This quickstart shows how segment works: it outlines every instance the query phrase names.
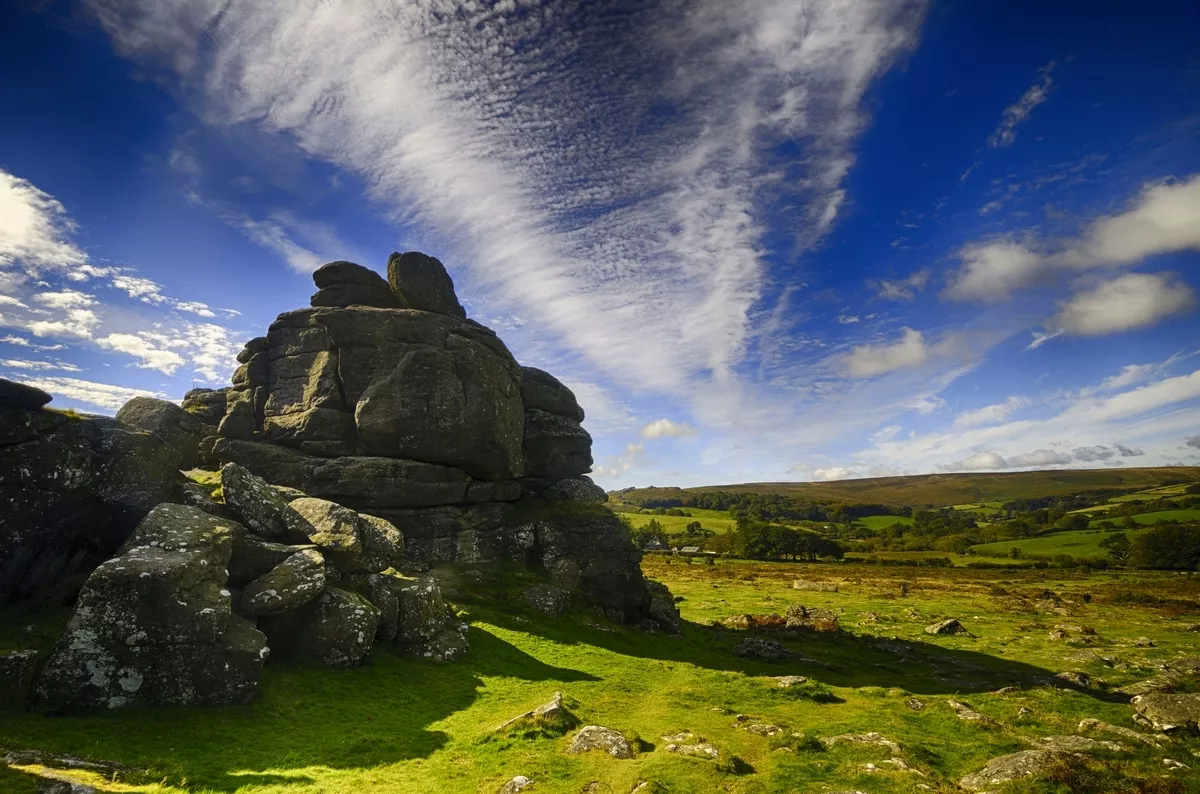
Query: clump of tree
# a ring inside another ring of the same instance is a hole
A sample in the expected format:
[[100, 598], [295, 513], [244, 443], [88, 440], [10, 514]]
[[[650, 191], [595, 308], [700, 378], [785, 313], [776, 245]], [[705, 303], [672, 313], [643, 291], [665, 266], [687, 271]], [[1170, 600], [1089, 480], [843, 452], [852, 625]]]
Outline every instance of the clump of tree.
[[815, 533], [807, 532], [791, 527], [743, 518], [739, 519], [736, 530], [731, 534], [734, 552], [749, 559], [770, 560], [774, 559], [815, 560], [821, 557], [844, 558], [844, 549], [838, 543]]
[[1131, 545], [1128, 557], [1130, 563], [1136, 567], [1179, 570], [1200, 570], [1200, 526], [1164, 524], [1138, 533]]

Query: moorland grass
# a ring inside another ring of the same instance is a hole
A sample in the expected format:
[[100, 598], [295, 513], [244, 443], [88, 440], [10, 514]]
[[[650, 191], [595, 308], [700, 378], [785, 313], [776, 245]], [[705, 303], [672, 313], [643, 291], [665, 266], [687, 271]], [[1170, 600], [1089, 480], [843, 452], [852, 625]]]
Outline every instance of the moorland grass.
[[[762, 563], [723, 560], [712, 566], [658, 555], [643, 562], [647, 574], [671, 586], [687, 624], [679, 638], [614, 626], [581, 607], [553, 619], [532, 612], [516, 597], [528, 574], [483, 567], [468, 580], [456, 569], [437, 572], [471, 624], [472, 651], [458, 663], [442, 665], [377, 649], [363, 668], [341, 671], [287, 664], [269, 665], [256, 703], [237, 708], [134, 710], [56, 719], [23, 713], [0, 713], [2, 743], [114, 760], [139, 769], [116, 782], [90, 781], [106, 791], [245, 793], [494, 792], [514, 774], [528, 775], [542, 792], [579, 792], [591, 781], [623, 794], [642, 781], [655, 781], [673, 792], [758, 792], [860, 790], [881, 794], [912, 791], [918, 781], [942, 791], [998, 754], [1020, 750], [1034, 737], [1073, 732], [1084, 716], [1129, 726], [1130, 709], [1111, 689], [1150, 676], [1160, 661], [1196, 651], [1200, 635], [1184, 631], [1199, 607], [1196, 576], [1147, 572], [1002, 571], [885, 569], [855, 565]], [[783, 612], [794, 603], [837, 610], [845, 632], [781, 639], [797, 656], [779, 663], [741, 659], [732, 652], [745, 633], [709, 626], [712, 620], [745, 613]], [[633, 738], [642, 749], [634, 760], [564, 754], [571, 733], [496, 734], [498, 724], [549, 699], [555, 691], [564, 691], [569, 707], [584, 724], [604, 724]], [[1177, 781], [1175, 791], [1200, 792], [1191, 773], [1165, 771], [1161, 752], [1138, 746], [1122, 757], [1121, 781]], [[819, 737], [876, 731], [901, 744], [900, 756], [925, 777], [880, 763], [894, 754], [880, 746], [820, 745]], [[667, 753], [661, 737], [685, 730], [706, 738], [721, 750], [722, 764]], [[1067, 669], [1084, 670], [1103, 683], [1087, 692], [1045, 686], [1050, 676]], [[963, 723], [946, 704], [953, 695], [995, 720], [993, 726]], [[739, 727], [738, 713], [788, 729], [780, 739], [757, 736]], [[929, 636], [923, 627], [946, 617], [960, 618], [972, 636]], [[793, 590], [795, 578], [840, 580], [838, 593]], [[0, 772], [0, 791], [35, 791], [33, 777]], [[814, 683], [796, 693], [776, 687], [770, 675], [807, 675]], [[1069, 630], [1067, 641], [1052, 641], [1048, 634], [1057, 623], [1087, 626], [1095, 635]], [[1169, 752], [1188, 761], [1200, 744], [1185, 738]], [[1094, 650], [1117, 661], [1114, 667], [1071, 654]], [[1134, 645], [1144, 635], [1156, 642], [1153, 648]], [[1, 636], [13, 641], [22, 634], [9, 628]]]

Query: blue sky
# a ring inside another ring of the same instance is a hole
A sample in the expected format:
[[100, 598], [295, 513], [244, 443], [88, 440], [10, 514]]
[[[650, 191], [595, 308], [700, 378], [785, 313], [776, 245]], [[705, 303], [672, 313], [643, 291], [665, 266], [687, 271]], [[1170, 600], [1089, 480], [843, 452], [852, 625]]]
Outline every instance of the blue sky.
[[596, 480], [607, 487], [821, 479], [946, 471], [1200, 463], [1200, 341], [1196, 299], [1200, 230], [1200, 16], [1193, 2], [867, 2], [863, 0], [660, 0], [656, 2], [394, 2], [88, 0], [3, 5], [0, 17], [0, 375], [38, 384], [56, 395], [55, 405], [107, 412], [143, 392], [178, 400], [189, 387], [227, 383], [237, 350], [281, 312], [307, 305], [314, 267], [344, 258], [381, 270], [391, 250], [426, 250], [446, 262], [470, 315], [498, 330], [520, 361], [553, 371], [577, 391], [595, 440]]

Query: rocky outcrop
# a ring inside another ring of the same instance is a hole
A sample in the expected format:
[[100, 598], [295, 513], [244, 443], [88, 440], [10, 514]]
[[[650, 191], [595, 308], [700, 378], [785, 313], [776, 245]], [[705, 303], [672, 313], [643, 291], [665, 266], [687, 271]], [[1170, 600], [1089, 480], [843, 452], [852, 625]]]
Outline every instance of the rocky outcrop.
[[336, 307], [361, 306], [380, 308], [404, 308], [405, 304], [402, 298], [392, 291], [387, 281], [373, 271], [356, 264], [344, 261], [337, 261], [322, 266], [312, 274], [319, 291], [311, 297], [310, 304], [314, 307]]
[[[619, 620], [645, 619], [651, 604], [625, 530], [608, 511], [563, 513], [528, 521], [524, 508], [507, 509], [506, 504], [534, 499], [568, 506], [606, 501], [607, 495], [586, 476], [592, 466], [591, 437], [581, 425], [585, 413], [569, 388], [543, 370], [520, 366], [494, 332], [466, 317], [445, 267], [433, 257], [411, 251], [390, 257], [386, 278], [351, 262], [333, 262], [316, 270], [312, 308], [285, 313], [243, 351], [216, 434], [202, 443], [200, 452], [209, 465], [237, 464], [268, 482], [382, 518], [402, 531], [406, 558], [426, 562], [513, 560], [546, 569], [558, 585], [575, 589]], [[220, 401], [214, 392], [192, 396], [193, 413]], [[346, 573], [371, 572], [370, 567], [350, 566]]]
[[6, 381], [0, 401], [0, 606], [29, 597], [58, 603], [71, 599], [91, 570], [114, 553], [145, 514], [158, 503], [175, 499], [179, 491], [181, 454], [154, 435], [109, 418], [64, 413], [33, 406], [42, 401], [42, 393]]
[[247, 703], [256, 692], [259, 674], [268, 652], [265, 637], [233, 613], [225, 572], [234, 545], [235, 526], [189, 506], [166, 504], [155, 507], [138, 526], [118, 556], [103, 563], [88, 577], [64, 635], [59, 639], [40, 674], [35, 694], [37, 708], [51, 713], [138, 706]]
[[0, 378], [0, 408], [8, 408], [33, 411], [41, 408], [52, 401], [52, 396], [43, 390], [24, 384]]
[[206, 425], [195, 416], [172, 402], [148, 397], [135, 397], [126, 403], [116, 414], [116, 419], [125, 424], [151, 433], [180, 454], [182, 468], [193, 468], [199, 464], [199, 446], [201, 439], [215, 431], [215, 426]]
[[395, 294], [401, 298], [408, 307], [428, 312], [439, 313], [459, 318], [465, 318], [466, 314], [456, 296], [452, 279], [440, 261], [434, 258], [418, 252], [392, 253], [387, 265], [388, 283]]

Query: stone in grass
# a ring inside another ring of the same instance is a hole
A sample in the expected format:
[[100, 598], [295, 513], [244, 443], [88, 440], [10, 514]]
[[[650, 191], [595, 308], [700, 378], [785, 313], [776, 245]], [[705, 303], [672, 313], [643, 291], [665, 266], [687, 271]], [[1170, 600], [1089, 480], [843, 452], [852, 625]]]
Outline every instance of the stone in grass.
[[1041, 737], [1035, 742], [1039, 747], [1050, 750], [1076, 753], [1103, 750], [1115, 752], [1124, 752], [1129, 749], [1120, 743], [1103, 740], [1098, 740], [1087, 737], [1075, 735], [1057, 735], [1055, 736]]
[[522, 593], [523, 600], [539, 612], [550, 617], [555, 617], [562, 613], [569, 601], [569, 592], [549, 584], [540, 583], [529, 586]]
[[1085, 689], [1089, 688], [1091, 684], [1091, 678], [1087, 673], [1079, 671], [1066, 671], [1055, 675], [1056, 679], [1069, 687]]
[[1153, 737], [1125, 727], [1111, 724], [1092, 718], [1086, 718], [1078, 724], [1078, 731], [1091, 731], [1096, 730], [1114, 734], [1155, 747], [1161, 747], [1160, 743]]
[[567, 752], [572, 755], [598, 750], [618, 759], [628, 759], [634, 757], [634, 752], [626, 738], [618, 732], [602, 726], [590, 725], [579, 730], [573, 738]]
[[522, 775], [517, 775], [512, 778], [499, 789], [498, 794], [516, 794], [532, 786], [533, 782], [529, 777]]
[[808, 677], [797, 675], [787, 675], [783, 676], [774, 676], [770, 678], [778, 688], [783, 688], [785, 689], [800, 685], [808, 682]]
[[1134, 721], [1164, 733], [1172, 733], [1178, 731], [1188, 731], [1192, 733], [1200, 733], [1200, 694], [1148, 694], [1132, 698], [1131, 705], [1135, 709]]
[[965, 703], [952, 698], [946, 701], [958, 718], [965, 721], [976, 722], [983, 724], [991, 724], [995, 721], [985, 715], [975, 710]]
[[496, 728], [497, 732], [508, 730], [513, 728], [540, 727], [556, 729], [563, 732], [578, 724], [578, 719], [565, 707], [562, 692], [556, 692], [550, 700], [531, 710], [515, 716]]
[[738, 643], [733, 652], [737, 657], [760, 659], [770, 661], [777, 661], [789, 657], [792, 652], [776, 641], [753, 638], [747, 638]]
[[969, 633], [965, 627], [956, 619], [948, 619], [925, 627], [924, 632], [931, 635], [968, 635]]
[[666, 744], [664, 749], [671, 753], [709, 760], [718, 760], [719, 752], [712, 744], [702, 740], [690, 731], [684, 731], [679, 733], [661, 737]]
[[1046, 749], [1032, 749], [997, 757], [990, 760], [981, 771], [965, 776], [958, 784], [964, 789], [977, 792], [989, 790], [996, 785], [1040, 774], [1052, 763], [1057, 760], [1070, 757], [1067, 753]]
[[884, 747], [897, 754], [901, 752], [900, 745], [876, 732], [870, 732], [865, 734], [843, 734], [830, 737], [824, 737], [820, 739], [821, 744], [828, 748], [841, 743], [878, 745]]

